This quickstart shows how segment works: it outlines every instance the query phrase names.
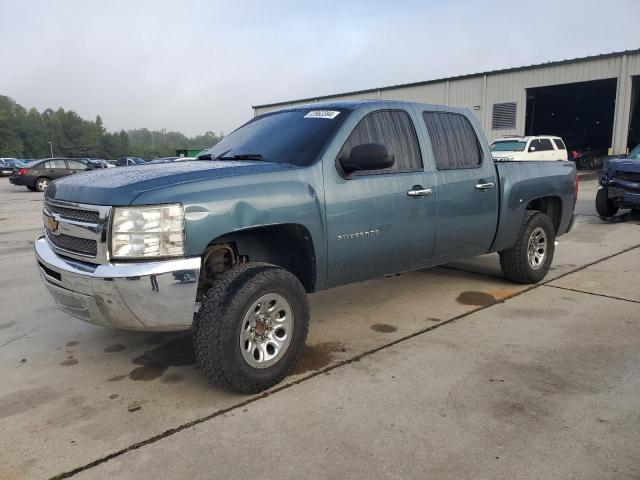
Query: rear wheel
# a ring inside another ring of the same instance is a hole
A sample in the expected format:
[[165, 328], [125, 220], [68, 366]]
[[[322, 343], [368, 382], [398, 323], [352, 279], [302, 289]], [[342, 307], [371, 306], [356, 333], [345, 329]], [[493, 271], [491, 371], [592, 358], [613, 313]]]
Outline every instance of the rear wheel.
[[616, 214], [619, 209], [615, 202], [608, 197], [608, 192], [606, 188], [602, 188], [597, 191], [595, 205], [597, 213], [601, 216], [607, 218], [612, 217]]
[[35, 187], [37, 191], [44, 192], [47, 188], [49, 185], [50, 181], [51, 180], [45, 177], [41, 177], [37, 179], [35, 183]]
[[227, 389], [243, 393], [257, 393], [278, 383], [287, 375], [300, 356], [308, 333], [309, 314], [305, 291], [299, 280], [287, 270], [268, 264], [248, 263], [234, 268], [224, 273], [213, 285], [202, 302], [200, 310], [196, 316], [194, 346], [198, 363], [210, 381]]
[[516, 242], [512, 247], [499, 253], [500, 257], [500, 263], [503, 274], [510, 280], [517, 283], [528, 284], [539, 282], [545, 277], [552, 263], [555, 247], [555, 229], [551, 220], [545, 213], [537, 211], [527, 210]]

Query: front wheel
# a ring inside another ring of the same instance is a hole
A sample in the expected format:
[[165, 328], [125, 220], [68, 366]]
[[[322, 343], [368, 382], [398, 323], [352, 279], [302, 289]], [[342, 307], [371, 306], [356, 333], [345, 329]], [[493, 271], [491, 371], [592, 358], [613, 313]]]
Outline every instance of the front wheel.
[[221, 275], [211, 288], [202, 302], [195, 323], [194, 346], [198, 364], [211, 382], [233, 391], [244, 393], [256, 393], [267, 389], [281, 381], [290, 371], [300, 356], [307, 336], [309, 320], [309, 313], [305, 290], [299, 280], [287, 270], [268, 264], [250, 263], [236, 267]]
[[608, 197], [608, 193], [606, 188], [601, 188], [597, 191], [595, 205], [597, 213], [602, 217], [607, 217], [605, 218], [613, 217], [618, 211], [618, 207], [615, 202]]
[[552, 262], [555, 248], [555, 229], [551, 220], [545, 213], [531, 210], [527, 210], [516, 242], [512, 247], [499, 253], [501, 269], [506, 278], [514, 282], [524, 284], [531, 284], [541, 281], [548, 272]]

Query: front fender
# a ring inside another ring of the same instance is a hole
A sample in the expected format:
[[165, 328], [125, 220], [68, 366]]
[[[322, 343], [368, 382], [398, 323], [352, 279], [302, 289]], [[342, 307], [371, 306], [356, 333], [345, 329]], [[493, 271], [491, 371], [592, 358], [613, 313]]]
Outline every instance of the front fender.
[[188, 256], [201, 255], [211, 241], [221, 236], [259, 227], [284, 224], [298, 224], [304, 226], [309, 233], [316, 251], [316, 283], [319, 288], [326, 283], [326, 250], [323, 189], [321, 171], [315, 166], [295, 170], [249, 176], [242, 176], [175, 186], [142, 194], [135, 200], [135, 204], [150, 204], [180, 202], [185, 206], [186, 252]]

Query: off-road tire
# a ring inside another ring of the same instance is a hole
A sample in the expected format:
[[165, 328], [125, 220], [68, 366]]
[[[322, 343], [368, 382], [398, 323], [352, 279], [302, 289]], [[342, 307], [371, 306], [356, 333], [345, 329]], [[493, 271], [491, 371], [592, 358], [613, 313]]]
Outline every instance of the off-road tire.
[[35, 186], [36, 190], [40, 192], [44, 192], [46, 189], [46, 187], [42, 189], [41, 182], [46, 180], [47, 186], [47, 188], [51, 181], [49, 178], [45, 177], [38, 177], [40, 178], [36, 179], [34, 186]]
[[37, 190], [38, 189], [34, 186], [27, 186], [27, 189], [31, 191], [36, 192]]
[[[194, 322], [194, 348], [197, 362], [209, 381], [228, 390], [248, 394], [260, 392], [277, 384], [287, 375], [300, 357], [307, 337], [309, 321], [309, 311], [305, 290], [298, 278], [288, 271], [273, 265], [261, 263], [246, 263], [235, 267], [219, 276], [203, 299]], [[285, 298], [291, 307], [294, 318], [294, 326], [291, 340], [282, 357], [274, 364], [265, 368], [254, 368], [245, 361], [240, 350], [239, 337], [245, 313], [254, 301], [266, 293], [277, 293]]]
[[607, 188], [601, 188], [597, 191], [595, 205], [597, 213], [602, 217], [609, 218], [614, 216], [618, 212], [619, 208], [614, 201], [608, 198]]
[[[524, 216], [516, 242], [511, 248], [499, 252], [501, 269], [505, 277], [513, 282], [523, 284], [532, 284], [541, 281], [547, 273], [552, 263], [555, 247], [555, 229], [551, 220], [545, 213], [532, 210], [526, 210]], [[547, 249], [546, 256], [542, 265], [537, 270], [531, 267], [528, 260], [528, 245], [532, 232], [539, 227], [543, 229], [547, 238]]]

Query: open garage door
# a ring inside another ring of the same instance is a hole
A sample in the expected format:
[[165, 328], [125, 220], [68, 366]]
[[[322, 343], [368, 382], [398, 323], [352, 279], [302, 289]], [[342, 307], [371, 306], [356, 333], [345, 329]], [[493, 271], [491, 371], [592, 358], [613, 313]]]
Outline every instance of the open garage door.
[[631, 108], [630, 115], [630, 123], [627, 148], [631, 150], [640, 143], [640, 75], [632, 78]]
[[606, 79], [605, 80], [591, 81], [527, 89], [527, 99], [525, 131], [527, 135], [557, 135], [563, 138], [569, 151], [589, 152], [592, 157], [606, 156], [612, 143], [617, 79]]

